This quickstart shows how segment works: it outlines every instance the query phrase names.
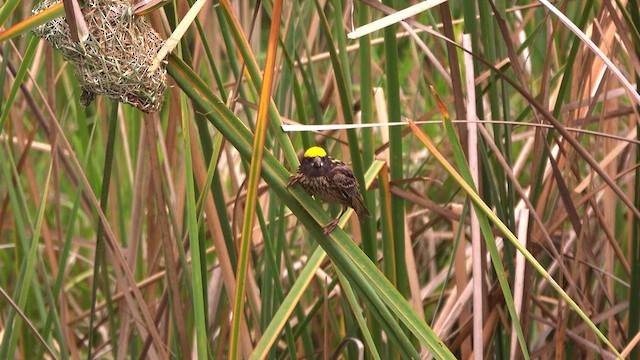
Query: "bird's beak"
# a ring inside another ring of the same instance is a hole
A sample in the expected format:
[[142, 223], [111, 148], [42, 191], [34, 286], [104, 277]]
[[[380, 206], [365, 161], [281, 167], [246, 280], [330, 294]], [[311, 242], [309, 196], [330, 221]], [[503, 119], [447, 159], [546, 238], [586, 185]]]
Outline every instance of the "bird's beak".
[[314, 157], [312, 161], [312, 165], [315, 167], [320, 168], [323, 166], [323, 162], [321, 158], [319, 157]]

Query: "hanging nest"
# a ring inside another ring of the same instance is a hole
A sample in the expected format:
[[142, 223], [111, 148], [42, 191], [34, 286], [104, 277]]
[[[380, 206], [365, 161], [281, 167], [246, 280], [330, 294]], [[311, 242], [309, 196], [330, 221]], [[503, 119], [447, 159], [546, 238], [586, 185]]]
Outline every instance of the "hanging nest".
[[[83, 90], [80, 101], [86, 107], [98, 95], [105, 95], [112, 99], [132, 105], [147, 113], [157, 112], [161, 107], [164, 100], [164, 91], [166, 87], [166, 67], [164, 63], [152, 74], [148, 74], [148, 69], [161, 46], [163, 41], [158, 34], [143, 18], [130, 13], [130, 4], [124, 0], [85, 0], [82, 10], [90, 33], [88, 40], [81, 44], [72, 40], [67, 22], [64, 17], [56, 19], [33, 30], [35, 35], [48, 41], [53, 47], [61, 52], [64, 59], [73, 64]], [[60, 0], [42, 0], [32, 11], [36, 14], [60, 2]]]

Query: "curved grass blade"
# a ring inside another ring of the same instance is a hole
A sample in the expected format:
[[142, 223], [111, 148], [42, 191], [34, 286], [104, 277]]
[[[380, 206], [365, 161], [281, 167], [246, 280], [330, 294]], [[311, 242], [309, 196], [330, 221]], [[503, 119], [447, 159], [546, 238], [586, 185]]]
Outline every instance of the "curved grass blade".
[[[482, 233], [488, 248], [493, 265], [500, 285], [502, 290], [509, 313], [512, 319], [512, 323], [517, 335], [524, 358], [529, 359], [527, 344], [520, 323], [515, 307], [513, 297], [496, 243], [494, 236], [487, 218], [488, 214], [482, 213], [475, 202], [473, 204], [476, 216]], [[453, 154], [462, 174], [463, 179], [473, 192], [478, 193], [470, 170], [466, 161], [463, 150], [452, 124], [449, 115], [444, 106], [436, 94], [436, 100], [443, 114], [443, 121], [447, 137], [451, 145]], [[418, 128], [410, 123], [411, 128], [415, 132]], [[519, 243], [515, 237], [514, 235], [514, 240]], [[435, 93], [433, 86], [431, 90]], [[492, 212], [491, 214], [497, 218]]]
[[62, 3], [59, 3], [19, 23], [4, 31], [0, 32], [0, 42], [2, 42], [14, 38], [34, 29], [39, 26], [47, 23], [55, 19], [64, 15], [64, 8]]
[[[406, 300], [353, 241], [342, 231], [338, 229], [330, 234], [329, 238], [323, 235], [322, 225], [331, 220], [328, 214], [302, 189], [287, 190], [286, 185], [290, 173], [285, 169], [280, 160], [276, 158], [269, 152], [265, 152], [262, 165], [262, 177], [268, 184], [272, 193], [280, 198], [306, 228], [310, 236], [314, 237], [353, 285], [365, 283], [369, 286], [361, 288], [369, 301], [381, 301], [409, 330], [422, 343], [429, 349], [436, 358], [455, 359], [453, 355], [427, 324], [421, 320]], [[170, 55], [168, 71], [183, 91], [189, 96], [196, 107], [225, 137], [245, 160], [251, 158], [253, 137], [245, 124], [240, 121], [194, 72], [175, 56]], [[376, 309], [381, 311], [380, 304]]]
[[[478, 217], [483, 212], [505, 236], [525, 257], [536, 270], [558, 293], [576, 312], [595, 333], [598, 337], [616, 356], [620, 357], [620, 353], [589, 318], [575, 302], [549, 274], [544, 268], [526, 248], [521, 244], [510, 230], [491, 210], [483, 201], [474, 189], [474, 186], [469, 184], [465, 178], [470, 178], [466, 164], [461, 164], [461, 170], [467, 173], [464, 177], [459, 174], [415, 124], [410, 121], [410, 126], [413, 132], [416, 136], [430, 151], [469, 196], [476, 207]], [[526, 344], [522, 338], [520, 341], [524, 351], [526, 351], [523, 344]], [[515, 308], [511, 318], [516, 319], [515, 312]], [[489, 242], [486, 234], [483, 226], [483, 233]], [[447, 125], [447, 121], [445, 121], [445, 126]], [[505, 298], [507, 294], [505, 291]], [[510, 301], [506, 299], [507, 303]]]

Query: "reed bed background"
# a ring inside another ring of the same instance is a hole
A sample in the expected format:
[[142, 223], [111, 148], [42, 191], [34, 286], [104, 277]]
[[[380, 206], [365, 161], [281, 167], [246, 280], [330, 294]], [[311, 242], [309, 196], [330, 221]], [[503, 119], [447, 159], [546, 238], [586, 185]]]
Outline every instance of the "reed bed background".
[[[0, 35], [0, 358], [249, 358], [253, 359], [362, 358], [640, 358], [640, 196], [638, 134], [640, 51], [640, 18], [638, 1], [496, 2], [444, 2], [406, 20], [351, 41], [350, 31], [410, 5], [397, 1], [235, 1], [208, 1], [166, 62], [169, 84], [161, 111], [151, 115], [101, 96], [86, 108], [80, 105], [80, 86], [71, 66], [48, 44], [26, 31], [17, 36]], [[299, 187], [286, 189], [287, 177], [296, 170], [303, 150], [313, 145], [323, 146], [331, 156], [349, 163], [362, 186], [371, 217], [360, 223], [349, 211], [338, 230], [324, 237], [321, 229], [341, 209], [316, 202]], [[193, 3], [177, 0], [144, 16], [166, 40]], [[0, 26], [36, 27], [28, 19], [34, 2], [10, 0], [0, 6]], [[284, 132], [282, 124], [353, 124], [382, 124], [364, 129]], [[412, 120], [418, 125], [384, 126]]]

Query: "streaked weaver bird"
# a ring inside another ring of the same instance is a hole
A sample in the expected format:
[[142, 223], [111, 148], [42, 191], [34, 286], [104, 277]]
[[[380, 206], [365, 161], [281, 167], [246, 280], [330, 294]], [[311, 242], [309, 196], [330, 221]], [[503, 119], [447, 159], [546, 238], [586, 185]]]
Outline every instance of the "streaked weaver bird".
[[363, 197], [359, 189], [359, 185], [352, 171], [344, 162], [330, 157], [323, 148], [315, 146], [306, 150], [296, 174], [292, 175], [289, 179], [287, 187], [292, 186], [299, 183], [311, 195], [327, 203], [342, 205], [342, 210], [338, 217], [323, 227], [325, 235], [333, 231], [338, 224], [339, 220], [346, 210], [350, 207], [354, 209], [360, 220], [364, 217], [369, 217], [370, 213], [364, 203]]

